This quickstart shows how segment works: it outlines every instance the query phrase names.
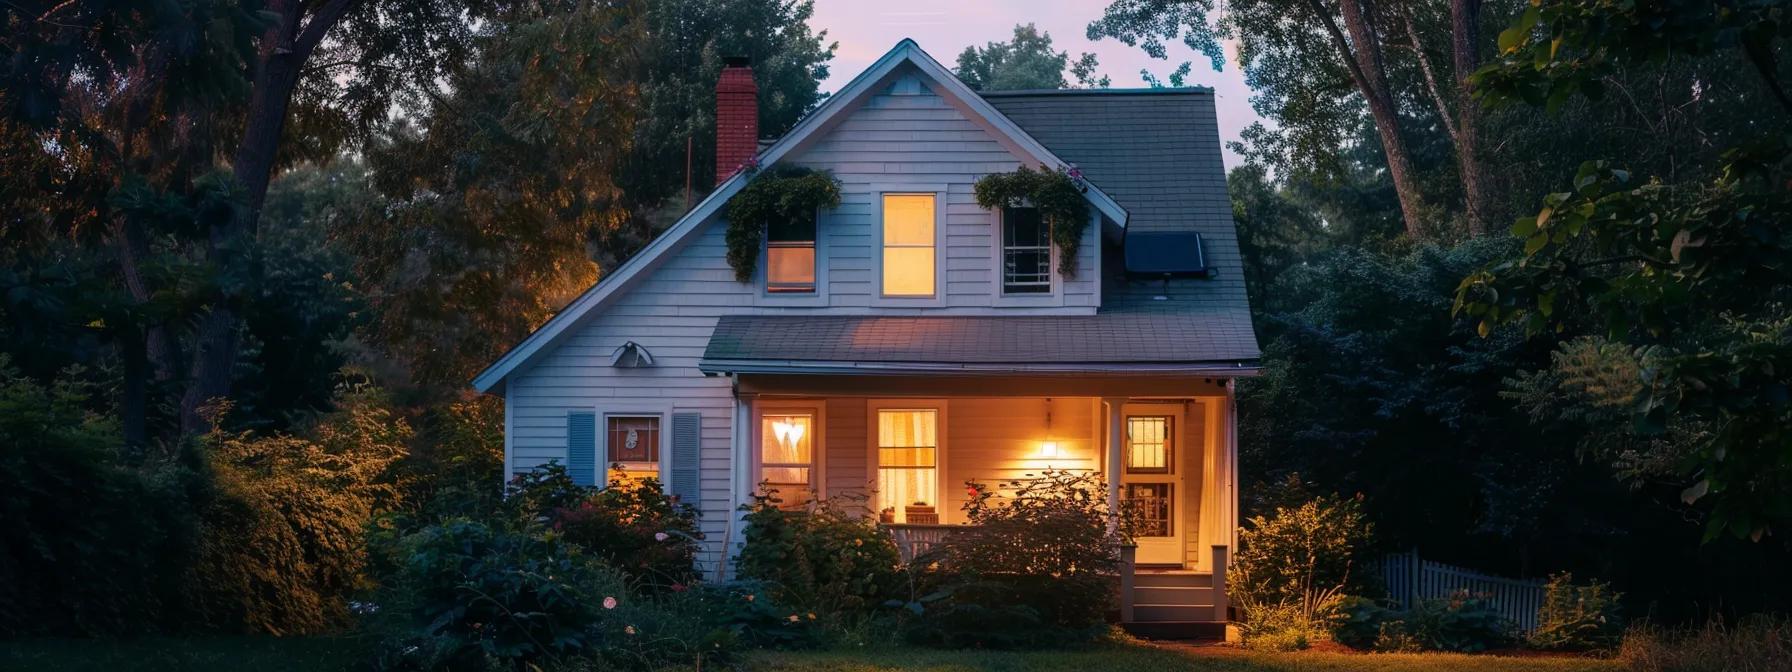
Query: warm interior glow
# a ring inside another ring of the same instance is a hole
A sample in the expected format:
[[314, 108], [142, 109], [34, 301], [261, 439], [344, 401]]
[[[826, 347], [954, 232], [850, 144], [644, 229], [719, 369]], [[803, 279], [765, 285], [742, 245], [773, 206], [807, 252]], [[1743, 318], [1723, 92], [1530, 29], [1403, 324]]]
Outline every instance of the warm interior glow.
[[764, 415], [762, 420], [760, 481], [770, 488], [778, 490], [778, 496], [786, 506], [800, 505], [807, 500], [814, 486], [812, 482], [813, 450], [813, 416], [805, 414]]
[[935, 294], [935, 209], [934, 196], [926, 194], [888, 194], [883, 197], [883, 248], [882, 293], [886, 296], [928, 297]]
[[767, 287], [771, 292], [807, 292], [815, 290], [816, 280], [815, 249], [811, 243], [805, 246], [790, 246], [772, 245], [767, 248]]
[[1046, 441], [1041, 444], [1039, 453], [1041, 457], [1050, 458], [1059, 457], [1060, 454], [1057, 442], [1053, 441]]
[[937, 468], [937, 411], [930, 409], [912, 410], [882, 410], [878, 412], [878, 487], [876, 504], [877, 510], [892, 509], [895, 523], [907, 523], [906, 507], [919, 503], [938, 507]]
[[1128, 417], [1127, 422], [1127, 471], [1134, 473], [1166, 473], [1170, 471], [1170, 418], [1159, 416], [1146, 417]]

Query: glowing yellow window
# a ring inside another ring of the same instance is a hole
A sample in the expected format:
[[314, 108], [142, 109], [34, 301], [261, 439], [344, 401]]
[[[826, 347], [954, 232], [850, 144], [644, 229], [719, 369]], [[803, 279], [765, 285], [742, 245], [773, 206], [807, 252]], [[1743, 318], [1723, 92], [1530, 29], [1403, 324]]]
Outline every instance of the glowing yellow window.
[[785, 506], [800, 506], [807, 501], [814, 486], [812, 478], [814, 429], [814, 416], [807, 414], [763, 415], [761, 437], [762, 454], [760, 479], [765, 489], [777, 491], [777, 496]]
[[902, 297], [932, 297], [935, 292], [935, 204], [933, 194], [888, 194], [883, 196], [883, 247], [882, 290], [883, 296]]
[[939, 497], [937, 467], [938, 435], [938, 413], [935, 409], [878, 410], [878, 446], [877, 465], [878, 487], [876, 501], [881, 516], [894, 523], [939, 523]]

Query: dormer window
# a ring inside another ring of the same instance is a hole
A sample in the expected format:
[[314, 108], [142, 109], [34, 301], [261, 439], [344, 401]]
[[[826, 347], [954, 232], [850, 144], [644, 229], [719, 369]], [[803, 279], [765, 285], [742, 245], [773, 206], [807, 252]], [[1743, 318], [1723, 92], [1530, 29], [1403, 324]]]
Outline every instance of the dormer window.
[[1052, 290], [1051, 236], [1050, 228], [1037, 209], [1029, 207], [1009, 207], [1002, 210], [1002, 293], [1007, 295], [1026, 294], [1049, 294]]
[[816, 218], [812, 215], [805, 218], [799, 218], [773, 223], [767, 226], [766, 277], [766, 290], [772, 293], [812, 293], [816, 291]]

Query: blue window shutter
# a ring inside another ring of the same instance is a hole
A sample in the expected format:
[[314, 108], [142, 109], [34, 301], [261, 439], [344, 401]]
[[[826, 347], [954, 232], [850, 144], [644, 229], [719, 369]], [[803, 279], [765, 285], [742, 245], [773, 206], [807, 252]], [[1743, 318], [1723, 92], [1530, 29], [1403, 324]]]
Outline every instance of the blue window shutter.
[[674, 413], [672, 419], [672, 440], [671, 473], [668, 483], [669, 493], [678, 497], [685, 504], [697, 505], [699, 496], [701, 433], [701, 413]]
[[567, 438], [566, 467], [571, 478], [577, 485], [590, 486], [596, 484], [597, 464], [597, 446], [596, 415], [592, 412], [570, 412], [567, 417]]

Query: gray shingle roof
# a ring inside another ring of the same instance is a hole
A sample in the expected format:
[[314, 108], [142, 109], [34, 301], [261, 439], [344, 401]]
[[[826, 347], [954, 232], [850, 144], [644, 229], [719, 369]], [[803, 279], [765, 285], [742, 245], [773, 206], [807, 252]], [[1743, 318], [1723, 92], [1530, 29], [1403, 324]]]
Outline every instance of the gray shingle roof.
[[1225, 176], [1211, 89], [1176, 90], [995, 92], [983, 94], [987, 100], [1055, 154], [1074, 165], [1129, 212], [1128, 228], [1137, 231], [1197, 231], [1202, 234], [1212, 278], [1157, 282], [1128, 281], [1123, 277], [1119, 246], [1105, 246], [1102, 306], [1095, 315], [965, 316], [914, 317], [741, 315], [721, 317], [700, 364], [710, 371], [883, 369], [900, 370], [1024, 370], [1111, 371], [1124, 369], [1207, 370], [1255, 366], [1260, 354], [1252, 328]]
[[943, 367], [971, 365], [1104, 370], [1125, 368], [1124, 365], [1229, 365], [1241, 362], [1252, 363], [1258, 357], [1248, 317], [1229, 314], [1113, 314], [1060, 316], [948, 316], [934, 317], [737, 315], [721, 317], [703, 355], [704, 362], [716, 370], [739, 370], [744, 363], [855, 363], [861, 365], [921, 365]]
[[1249, 312], [1224, 168], [1213, 91], [1204, 87], [1183, 89], [1026, 91], [984, 92], [985, 99], [1059, 157], [1077, 166], [1083, 174], [1129, 212], [1129, 231], [1200, 231], [1214, 278], [1171, 282], [1167, 292], [1161, 283], [1126, 283], [1119, 275], [1120, 259], [1104, 260], [1104, 267], [1114, 272], [1103, 278], [1103, 310], [1129, 312], [1184, 312], [1190, 309]]

